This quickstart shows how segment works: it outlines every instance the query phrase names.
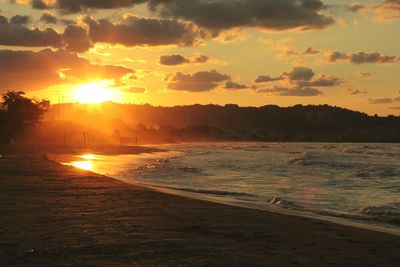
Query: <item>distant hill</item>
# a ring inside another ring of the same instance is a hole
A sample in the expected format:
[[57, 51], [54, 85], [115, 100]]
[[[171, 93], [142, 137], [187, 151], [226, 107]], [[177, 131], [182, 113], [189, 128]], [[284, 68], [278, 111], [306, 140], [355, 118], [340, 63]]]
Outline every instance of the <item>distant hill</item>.
[[299, 105], [287, 108], [271, 105], [260, 107], [242, 107], [232, 104], [223, 106], [213, 105], [198, 105], [167, 107], [156, 107], [149, 105], [130, 105], [111, 103], [106, 103], [96, 106], [77, 104], [64, 104], [60, 106], [53, 106], [51, 112], [47, 116], [47, 121], [60, 119], [90, 127], [110, 136], [116, 142], [131, 143], [137, 140], [141, 143], [150, 143], [212, 140], [263, 141], [324, 141], [347, 142], [400, 142], [400, 117], [392, 116], [385, 117], [371, 116], [364, 113], [326, 105], [311, 105], [307, 106]]

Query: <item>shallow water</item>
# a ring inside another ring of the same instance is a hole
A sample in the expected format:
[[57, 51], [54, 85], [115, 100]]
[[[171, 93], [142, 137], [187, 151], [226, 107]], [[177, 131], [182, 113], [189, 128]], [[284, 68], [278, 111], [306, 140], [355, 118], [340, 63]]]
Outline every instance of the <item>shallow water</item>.
[[304, 212], [312, 214], [328, 216], [339, 220], [344, 219], [400, 230], [400, 144], [336, 144], [314, 143], [196, 143], [161, 146], [170, 151], [153, 154], [110, 156], [93, 155], [79, 158], [67, 163], [129, 182], [145, 184], [189, 193], [196, 196], [241, 206], [261, 208], [277, 207], [278, 209]]

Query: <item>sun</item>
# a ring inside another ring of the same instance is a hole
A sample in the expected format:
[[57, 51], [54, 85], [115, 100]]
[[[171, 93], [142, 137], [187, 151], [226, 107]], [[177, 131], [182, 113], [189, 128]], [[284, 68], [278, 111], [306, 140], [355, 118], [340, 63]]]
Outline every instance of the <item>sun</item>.
[[105, 81], [98, 81], [80, 85], [76, 87], [73, 91], [73, 97], [78, 103], [95, 104], [102, 103], [108, 101], [117, 101], [119, 91], [112, 87], [114, 83], [111, 81], [103, 80]]

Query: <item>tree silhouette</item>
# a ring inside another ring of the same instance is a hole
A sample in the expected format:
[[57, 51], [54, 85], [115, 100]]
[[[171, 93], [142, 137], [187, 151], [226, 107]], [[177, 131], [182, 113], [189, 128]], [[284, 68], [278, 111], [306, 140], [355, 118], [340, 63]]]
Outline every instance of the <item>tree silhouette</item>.
[[5, 145], [12, 144], [14, 140], [26, 132], [39, 121], [46, 110], [46, 101], [40, 101], [34, 98], [33, 99], [25, 97], [25, 93], [21, 91], [9, 91], [2, 95], [2, 101], [0, 104], [0, 144]]

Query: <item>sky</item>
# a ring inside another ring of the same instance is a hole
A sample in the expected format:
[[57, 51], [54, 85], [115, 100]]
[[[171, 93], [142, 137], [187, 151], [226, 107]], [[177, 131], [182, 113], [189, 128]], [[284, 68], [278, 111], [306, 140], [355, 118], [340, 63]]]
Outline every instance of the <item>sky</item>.
[[400, 0], [353, 1], [335, 0], [119, 0], [0, 0], [0, 91], [23, 90], [28, 96], [49, 100], [53, 103], [64, 102], [96, 103], [106, 101], [167, 106], [197, 104], [236, 104], [243, 106], [328, 104], [379, 115], [400, 114], [400, 34]]

